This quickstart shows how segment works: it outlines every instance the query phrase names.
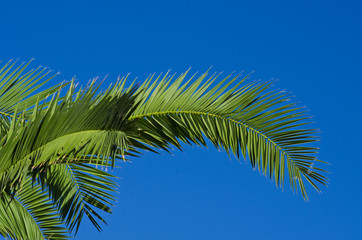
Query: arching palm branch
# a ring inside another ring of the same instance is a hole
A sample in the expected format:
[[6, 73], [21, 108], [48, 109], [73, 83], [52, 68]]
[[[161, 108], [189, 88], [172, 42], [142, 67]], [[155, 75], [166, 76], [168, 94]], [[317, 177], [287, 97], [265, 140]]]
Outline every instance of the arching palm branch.
[[[12, 70], [13, 66], [5, 65], [0, 73], [0, 86], [4, 86], [6, 90], [1, 90], [0, 99], [1, 130], [0, 149], [1, 162], [0, 167], [0, 222], [0, 234], [13, 238], [26, 239], [29, 235], [34, 239], [50, 238], [59, 239], [66, 238], [72, 230], [76, 233], [83, 217], [88, 217], [96, 228], [100, 230], [99, 221], [105, 222], [98, 211], [110, 212], [116, 189], [114, 176], [95, 167], [99, 165], [106, 168], [115, 166], [116, 161], [125, 160], [130, 156], [139, 155], [142, 150], [158, 151], [162, 149], [170, 152], [171, 145], [182, 149], [182, 143], [206, 145], [208, 138], [215, 147], [224, 149], [229, 154], [233, 154], [238, 158], [250, 159], [251, 165], [275, 180], [277, 186], [283, 186], [285, 177], [289, 179], [290, 185], [295, 191], [300, 190], [304, 198], [307, 199], [305, 180], [319, 192], [318, 184], [326, 185], [326, 178], [321, 174], [325, 171], [315, 167], [314, 163], [320, 161], [315, 158], [316, 149], [312, 144], [316, 139], [316, 131], [308, 128], [307, 118], [303, 110], [290, 101], [287, 93], [271, 89], [271, 82], [261, 83], [255, 82], [242, 85], [245, 79], [240, 80], [239, 76], [227, 77], [217, 84], [218, 74], [207, 78], [207, 72], [194, 80], [195, 75], [185, 82], [186, 73], [176, 78], [166, 74], [155, 79], [151, 77], [140, 86], [131, 85], [126, 87], [126, 78], [121, 79], [102, 93], [94, 82], [84, 89], [75, 90], [74, 82], [69, 85], [69, 90], [62, 96], [59, 91], [64, 85], [51, 88], [35, 95], [31, 95], [38, 88], [32, 83], [48, 76], [35, 71], [24, 74], [25, 66]], [[22, 214], [28, 217], [22, 226], [16, 224]], [[38, 191], [39, 198], [30, 198], [33, 191]], [[52, 98], [48, 101], [45, 97], [52, 94]], [[51, 219], [52, 224], [45, 224]], [[38, 216], [33, 212], [42, 214]]]

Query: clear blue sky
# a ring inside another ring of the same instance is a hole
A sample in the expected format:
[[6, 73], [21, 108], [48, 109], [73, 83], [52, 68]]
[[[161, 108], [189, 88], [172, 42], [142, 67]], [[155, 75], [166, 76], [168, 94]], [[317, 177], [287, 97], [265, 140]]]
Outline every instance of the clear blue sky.
[[213, 65], [213, 71], [255, 71], [251, 78], [267, 80], [278, 77], [278, 87], [286, 89], [296, 95], [296, 100], [307, 106], [322, 132], [319, 158], [332, 164], [328, 167], [330, 184], [320, 195], [310, 190], [310, 201], [306, 203], [300, 194], [296, 195], [291, 192], [288, 186], [282, 191], [258, 172], [251, 169], [250, 164], [244, 161], [229, 160], [226, 153], [214, 150], [187, 147], [184, 152], [174, 152], [174, 156], [163, 154], [159, 156], [148, 154], [132, 163], [125, 164], [116, 172], [120, 177], [119, 200], [113, 214], [106, 217], [109, 223], [101, 234], [85, 222], [76, 239], [108, 239], [189, 240], [208, 239], [212, 240], [257, 239], [362, 239], [361, 137], [362, 71], [362, 1], [355, 1], [144, 1], [0, 1], [0, 59], [6, 61], [12, 58], [19, 58], [25, 61], [36, 57], [36, 64], [44, 65], [62, 73], [57, 81], [68, 80], [75, 75], [83, 85], [92, 77], [110, 75], [106, 83], [114, 82], [118, 74], [129, 74], [142, 80], [151, 73], [165, 72], [169, 69], [179, 73], [191, 67], [193, 71], [204, 71]]

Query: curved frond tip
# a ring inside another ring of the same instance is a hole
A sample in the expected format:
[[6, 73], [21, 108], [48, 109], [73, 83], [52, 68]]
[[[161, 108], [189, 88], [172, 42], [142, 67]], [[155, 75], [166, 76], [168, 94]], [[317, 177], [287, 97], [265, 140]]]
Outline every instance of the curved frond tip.
[[150, 78], [138, 88], [136, 101], [139, 105], [129, 118], [142, 127], [147, 138], [140, 137], [136, 140], [155, 146], [163, 148], [170, 144], [181, 149], [180, 141], [190, 144], [206, 145], [205, 139], [209, 139], [217, 149], [222, 148], [229, 154], [234, 154], [238, 159], [242, 158], [249, 159], [253, 168], [257, 168], [264, 174], [274, 179], [277, 186], [283, 186], [286, 174], [288, 176], [292, 190], [300, 190], [304, 198], [308, 198], [304, 181], [309, 182], [318, 192], [320, 190], [317, 184], [327, 185], [327, 178], [323, 175], [325, 171], [313, 165], [319, 161], [315, 156], [318, 148], [312, 144], [319, 139], [317, 130], [310, 128], [309, 118], [304, 109], [293, 102], [285, 91], [273, 90], [272, 85], [274, 81], [245, 83], [246, 77], [241, 80], [240, 75], [234, 76], [229, 75], [217, 84], [216, 79], [220, 76], [215, 74], [208, 78], [206, 73], [195, 79], [195, 75], [185, 82], [186, 73], [174, 79], [167, 74], [154, 80]]

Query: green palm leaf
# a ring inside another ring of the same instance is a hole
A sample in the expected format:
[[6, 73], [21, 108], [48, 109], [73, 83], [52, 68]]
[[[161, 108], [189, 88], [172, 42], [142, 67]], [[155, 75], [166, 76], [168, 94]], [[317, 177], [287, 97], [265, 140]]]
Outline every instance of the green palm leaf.
[[28, 112], [34, 106], [37, 101], [41, 101], [50, 95], [56, 92], [66, 85], [58, 85], [39, 92], [39, 89], [58, 74], [49, 75], [52, 71], [48, 71], [43, 67], [39, 67], [35, 69], [27, 70], [27, 68], [31, 62], [31, 61], [17, 65], [17, 61], [10, 61], [0, 68], [0, 114], [2, 117], [7, 116], [12, 116], [16, 108], [21, 109], [28, 109]]
[[[14, 117], [7, 135], [0, 143], [0, 151], [4, 159], [8, 159], [0, 168], [0, 173], [4, 172], [22, 161], [31, 161], [33, 166], [47, 163], [49, 164], [56, 163], [66, 157], [76, 160], [83, 156], [92, 155], [100, 163], [108, 157], [115, 157], [118, 149], [124, 151], [127, 147], [127, 140], [126, 133], [131, 132], [133, 129], [126, 119], [133, 107], [133, 100], [127, 94], [120, 97], [113, 97], [111, 89], [106, 94], [93, 98], [96, 92], [93, 85], [86, 90], [77, 92], [76, 100], [72, 99], [74, 88], [73, 83], [67, 94], [66, 99], [59, 104], [59, 94], [52, 99], [50, 103], [42, 104], [49, 106], [44, 110], [35, 110], [30, 119], [25, 121], [22, 117], [18, 119]], [[44, 107], [37, 103], [34, 109], [41, 109]]]
[[188, 143], [194, 143], [206, 146], [205, 137], [209, 139], [216, 147], [225, 149], [228, 154], [232, 153], [238, 158], [242, 157], [250, 159], [251, 165], [270, 177], [274, 177], [277, 187], [284, 184], [285, 174], [289, 175], [290, 185], [295, 190], [300, 189], [304, 198], [308, 199], [304, 183], [305, 179], [319, 192], [319, 188], [316, 183], [326, 184], [326, 178], [321, 174], [322, 170], [314, 167], [314, 163], [319, 161], [314, 156], [318, 149], [308, 144], [315, 142], [317, 130], [301, 128], [309, 123], [305, 121], [308, 117], [303, 109], [290, 101], [289, 95], [281, 91], [271, 89], [272, 82], [262, 83], [254, 82], [241, 86], [245, 79], [236, 82], [239, 76], [234, 77], [228, 76], [215, 86], [215, 80], [218, 76], [214, 75], [205, 81], [207, 74], [204, 74], [192, 83], [191, 79], [184, 83], [185, 73], [172, 82], [172, 77], [166, 74], [163, 78], [159, 77], [155, 82], [151, 78], [139, 87], [137, 99], [139, 106], [133, 113], [130, 119], [142, 128], [149, 135], [149, 139], [137, 138], [137, 140], [145, 143], [158, 141], [162, 143], [160, 147], [171, 144], [181, 148], [179, 140]]
[[109, 179], [112, 175], [80, 163], [88, 162], [92, 164], [113, 167], [115, 159], [123, 159], [128, 152], [127, 148], [128, 143], [127, 136], [134, 134], [132, 124], [128, 124], [129, 113], [134, 107], [132, 95], [134, 91], [130, 90], [129, 94], [122, 93], [123, 86], [120, 82], [101, 94], [97, 95], [97, 88], [93, 83], [86, 89], [74, 93], [74, 83], [70, 88], [65, 97], [61, 99], [58, 93], [50, 102], [36, 103], [32, 114], [25, 120], [23, 111], [20, 115], [16, 109], [6, 135], [0, 142], [0, 150], [3, 159], [0, 172], [0, 180], [1, 192], [15, 196], [30, 174], [35, 179], [39, 179], [45, 193], [47, 192], [56, 206], [57, 210], [71, 231], [74, 227], [77, 230], [84, 215], [88, 217], [98, 230], [102, 229], [96, 219], [106, 222], [94, 208], [110, 213], [111, 202], [115, 199], [111, 193], [115, 191], [115, 183]]
[[[40, 87], [34, 83], [48, 77], [39, 69], [23, 74], [27, 65], [16, 67], [9, 63], [0, 70], [0, 152], [1, 159], [0, 170], [0, 235], [17, 239], [30, 235], [34, 239], [45, 237], [66, 238], [67, 234], [62, 225], [64, 223], [69, 232], [73, 230], [77, 231], [84, 216], [88, 217], [95, 227], [101, 231], [100, 222], [106, 223], [101, 215], [102, 211], [110, 214], [116, 188], [113, 176], [97, 168], [97, 164], [103, 167], [114, 167], [116, 159], [126, 160], [126, 156], [138, 156], [144, 149], [157, 152], [159, 148], [169, 152], [172, 145], [182, 150], [181, 142], [206, 146], [206, 139], [210, 140], [217, 149], [225, 149], [229, 155], [233, 154], [238, 158], [249, 159], [253, 168], [257, 168], [264, 174], [275, 180], [277, 186], [284, 186], [284, 178], [289, 178], [292, 189], [301, 191], [304, 198], [308, 198], [304, 181], [308, 182], [319, 192], [319, 184], [327, 185], [327, 180], [323, 170], [313, 165], [320, 161], [315, 158], [317, 150], [313, 143], [318, 140], [317, 131], [308, 127], [308, 118], [304, 110], [291, 101], [288, 94], [271, 88], [272, 82], [262, 83], [254, 82], [243, 85], [245, 78], [238, 82], [239, 76], [234, 77], [228, 76], [218, 84], [214, 83], [219, 75], [213, 75], [207, 79], [207, 72], [195, 80], [195, 75], [184, 83], [186, 73], [175, 79], [167, 74], [159, 77], [154, 81], [151, 77], [140, 86], [135, 87], [134, 81], [129, 88], [125, 88], [127, 78], [123, 78], [102, 93], [93, 81], [87, 88], [76, 91], [73, 81], [64, 97], [60, 97], [60, 86], [32, 95]], [[24, 214], [24, 220], [20, 225], [16, 225]], [[49, 101], [45, 97], [56, 92]]]
[[32, 185], [30, 177], [29, 179], [28, 177], [21, 189], [16, 193], [15, 198], [13, 198], [4, 193], [1, 195], [0, 202], [0, 233], [2, 236], [14, 239], [68, 239], [69, 237], [67, 227], [66, 229], [52, 201], [48, 198], [47, 194], [42, 191], [40, 185]]
[[56, 204], [61, 216], [71, 232], [74, 228], [76, 233], [82, 220], [84, 215], [89, 218], [95, 227], [99, 230], [102, 230], [97, 220], [107, 223], [96, 210], [97, 209], [104, 211], [102, 212], [112, 213], [111, 207], [115, 199], [114, 194], [116, 191], [117, 184], [112, 180], [114, 176], [101, 170], [86, 164], [73, 164], [68, 164], [52, 165], [46, 174], [46, 178], [41, 182], [43, 187], [46, 187], [46, 191], [48, 191], [55, 204]]

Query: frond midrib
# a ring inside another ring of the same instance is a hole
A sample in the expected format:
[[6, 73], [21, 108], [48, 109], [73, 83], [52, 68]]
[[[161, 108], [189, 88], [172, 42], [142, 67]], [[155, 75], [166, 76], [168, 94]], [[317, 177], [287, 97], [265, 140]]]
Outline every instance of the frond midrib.
[[[80, 189], [80, 187], [73, 171], [69, 165], [70, 164], [66, 164], [66, 166], [69, 171], [71, 175], [73, 180], [74, 180], [76, 188], [77, 188], [77, 193]], [[83, 202], [82, 200], [82, 204], [83, 206]]]
[[159, 115], [176, 114], [193, 114], [207, 116], [229, 121], [246, 128], [249, 130], [254, 132], [261, 136], [265, 139], [271, 143], [286, 156], [289, 161], [293, 162], [292, 159], [287, 152], [280, 147], [275, 141], [258, 130], [247, 124], [224, 116], [212, 113], [203, 112], [197, 111], [185, 111], [179, 110], [181, 111], [166, 111], [150, 113], [145, 114], [141, 114], [133, 116], [132, 116], [127, 120], [134, 120], [139, 118], [150, 117]]
[[[67, 134], [64, 135], [56, 138], [35, 149], [31, 152], [17, 161], [16, 164], [22, 161], [27, 159], [28, 158], [35, 152], [40, 150], [44, 148], [48, 145], [62, 138], [77, 134], [80, 134], [92, 132], [123, 132], [119, 130], [82, 130], [84, 131], [80, 131]], [[4, 172], [6, 172], [12, 165], [11, 166], [3, 171]]]

